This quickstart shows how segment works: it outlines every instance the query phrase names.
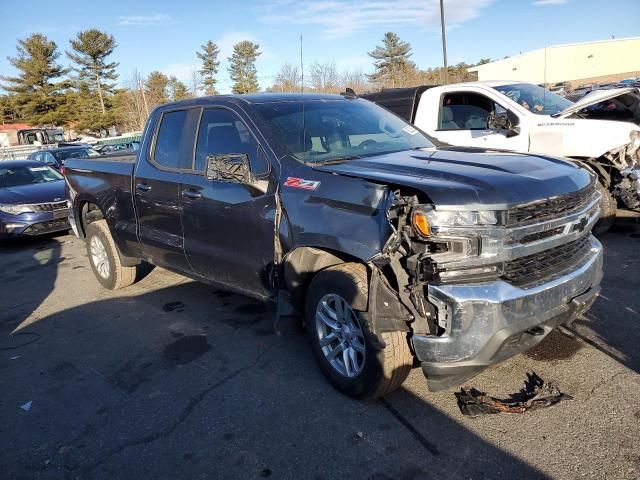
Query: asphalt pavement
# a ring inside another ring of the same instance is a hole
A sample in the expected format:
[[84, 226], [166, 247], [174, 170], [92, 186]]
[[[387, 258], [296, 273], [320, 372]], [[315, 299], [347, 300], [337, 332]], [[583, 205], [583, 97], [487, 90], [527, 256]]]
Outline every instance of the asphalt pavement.
[[497, 366], [466, 383], [499, 398], [519, 390], [529, 371], [555, 383], [574, 400], [522, 414], [501, 414], [469, 419], [459, 412], [453, 390], [429, 394], [420, 368], [413, 371], [401, 389], [382, 400], [362, 403], [340, 395], [323, 379], [296, 318], [286, 318], [275, 332], [272, 307], [201, 284], [161, 269], [147, 269], [134, 286], [115, 292], [102, 289], [92, 275], [82, 241], [69, 235], [9, 243], [0, 248], [0, 478], [7, 479], [254, 479], [411, 479], [640, 478], [640, 248], [640, 227], [621, 223], [601, 238], [605, 246], [605, 274], [601, 296], [587, 316], [553, 333], [535, 349]]

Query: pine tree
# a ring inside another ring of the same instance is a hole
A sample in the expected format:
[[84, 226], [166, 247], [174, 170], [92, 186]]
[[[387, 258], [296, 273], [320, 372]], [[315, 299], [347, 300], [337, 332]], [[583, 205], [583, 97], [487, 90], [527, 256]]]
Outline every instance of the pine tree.
[[27, 38], [18, 41], [16, 57], [8, 57], [9, 62], [19, 71], [18, 76], [11, 77], [7, 76], [0, 77], [6, 84], [1, 86], [12, 95], [12, 103], [15, 109], [24, 120], [34, 125], [41, 124], [62, 124], [65, 119], [61, 107], [65, 101], [64, 89], [68, 86], [68, 82], [55, 80], [66, 74], [66, 70], [56, 62], [60, 55], [56, 43], [41, 34], [33, 34]]
[[197, 52], [196, 55], [202, 62], [202, 67], [199, 71], [202, 77], [202, 83], [204, 86], [205, 95], [216, 95], [217, 93], [215, 86], [217, 82], [216, 76], [220, 62], [217, 60], [219, 52], [218, 46], [210, 40], [207, 43], [201, 46], [203, 52]]
[[234, 83], [232, 89], [233, 93], [242, 94], [256, 92], [259, 90], [255, 61], [260, 54], [259, 49], [259, 45], [250, 41], [242, 41], [234, 45], [232, 56], [228, 58], [230, 65], [228, 69], [231, 79]]
[[177, 101], [185, 99], [190, 98], [190, 94], [189, 93], [186, 85], [182, 81], [178, 80], [175, 76], [170, 76], [168, 84], [169, 94], [171, 101]]
[[149, 103], [149, 107], [165, 103], [169, 101], [169, 78], [164, 74], [158, 71], [155, 71], [150, 73], [145, 83], [147, 100]]
[[70, 40], [72, 51], [66, 51], [67, 56], [78, 65], [72, 69], [78, 73], [77, 82], [85, 82], [91, 92], [95, 92], [99, 100], [99, 104], [102, 114], [106, 113], [105, 95], [113, 92], [114, 84], [108, 82], [116, 80], [118, 76], [114, 69], [119, 65], [116, 61], [108, 63], [106, 59], [113, 51], [117, 45], [113, 36], [95, 29], [78, 32], [75, 39]]
[[406, 77], [408, 73], [416, 70], [415, 64], [408, 59], [412, 56], [410, 43], [401, 41], [398, 35], [392, 32], [385, 32], [383, 39], [383, 46], [378, 46], [372, 51], [367, 54], [374, 59], [375, 72], [368, 76], [371, 82], [381, 85], [389, 85], [393, 87], [397, 86], [401, 78]]

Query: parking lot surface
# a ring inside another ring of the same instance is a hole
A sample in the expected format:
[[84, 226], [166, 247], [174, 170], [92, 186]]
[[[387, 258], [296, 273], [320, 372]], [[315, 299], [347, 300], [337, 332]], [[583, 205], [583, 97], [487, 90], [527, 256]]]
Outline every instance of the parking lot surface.
[[401, 389], [382, 400], [360, 403], [338, 394], [322, 377], [296, 319], [284, 319], [275, 333], [272, 307], [198, 283], [156, 267], [128, 289], [113, 292], [102, 289], [92, 275], [83, 241], [71, 236], [14, 242], [0, 247], [0, 474], [5, 479], [159, 479], [258, 478], [363, 479], [600, 478], [635, 479], [640, 477], [640, 294], [640, 228], [622, 223], [602, 237], [606, 254], [602, 295], [587, 316], [552, 334], [541, 344], [466, 383], [501, 398], [520, 389], [527, 373], [533, 371], [547, 381], [553, 381], [574, 400], [523, 414], [502, 414], [471, 419], [460, 414], [453, 392], [428, 393], [421, 369], [415, 369]]

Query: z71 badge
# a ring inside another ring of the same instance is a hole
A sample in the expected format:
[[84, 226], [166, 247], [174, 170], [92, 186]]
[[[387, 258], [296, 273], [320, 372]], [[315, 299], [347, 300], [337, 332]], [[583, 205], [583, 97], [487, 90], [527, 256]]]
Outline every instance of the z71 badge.
[[292, 177], [288, 177], [284, 183], [284, 186], [308, 190], [315, 190], [320, 186], [320, 181], [304, 180], [306, 179]]

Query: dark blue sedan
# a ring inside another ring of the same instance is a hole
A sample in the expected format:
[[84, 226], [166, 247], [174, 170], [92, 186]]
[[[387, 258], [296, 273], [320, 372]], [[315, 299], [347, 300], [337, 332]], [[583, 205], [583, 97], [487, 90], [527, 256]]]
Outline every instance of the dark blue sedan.
[[62, 175], [52, 168], [37, 161], [21, 160], [14, 161], [0, 161], [0, 239], [4, 239], [24, 235], [30, 236], [68, 230], [67, 207], [64, 189], [65, 182]]
[[67, 158], [82, 158], [99, 156], [100, 154], [87, 145], [73, 145], [69, 146], [40, 150], [32, 153], [28, 156], [28, 160], [34, 160], [45, 164], [59, 170], [64, 164]]

